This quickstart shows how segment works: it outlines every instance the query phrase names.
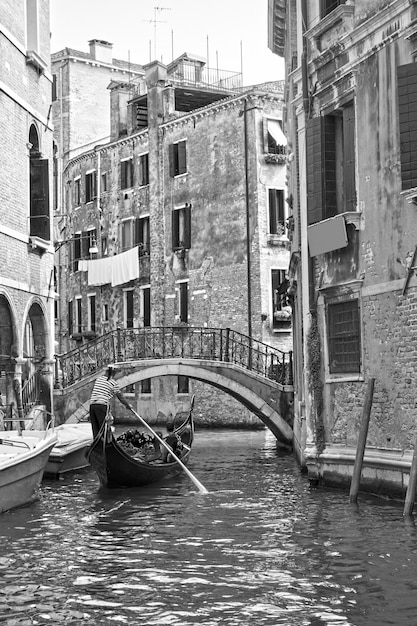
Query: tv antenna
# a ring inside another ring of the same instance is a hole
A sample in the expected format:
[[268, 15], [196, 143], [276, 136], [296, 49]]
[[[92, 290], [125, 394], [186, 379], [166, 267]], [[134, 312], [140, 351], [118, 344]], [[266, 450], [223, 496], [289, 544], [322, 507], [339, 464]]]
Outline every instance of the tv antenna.
[[143, 20], [149, 23], [153, 23], [154, 31], [154, 57], [156, 60], [157, 56], [156, 50], [157, 48], [157, 24], [164, 23], [166, 23], [166, 21], [157, 19], [158, 15], [158, 11], [160, 13], [163, 11], [167, 11], [171, 10], [171, 8], [155, 6], [154, 9], [154, 16], [152, 20]]

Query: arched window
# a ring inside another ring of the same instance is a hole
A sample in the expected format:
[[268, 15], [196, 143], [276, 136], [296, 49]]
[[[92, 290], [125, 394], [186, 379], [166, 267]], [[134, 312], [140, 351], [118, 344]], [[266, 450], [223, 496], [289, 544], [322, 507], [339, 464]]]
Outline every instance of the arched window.
[[50, 220], [49, 197], [49, 164], [48, 159], [42, 159], [39, 144], [39, 137], [35, 125], [31, 125], [29, 136], [30, 150], [30, 236], [37, 237], [50, 241]]

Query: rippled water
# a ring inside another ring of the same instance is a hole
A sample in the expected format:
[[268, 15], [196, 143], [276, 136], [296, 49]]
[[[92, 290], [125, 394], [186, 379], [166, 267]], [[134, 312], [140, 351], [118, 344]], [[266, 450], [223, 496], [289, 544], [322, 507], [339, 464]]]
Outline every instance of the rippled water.
[[197, 431], [190, 469], [210, 492], [201, 495], [186, 475], [151, 489], [102, 491], [94, 474], [90, 469], [57, 481], [43, 481], [40, 502], [0, 516], [0, 624], [91, 624], [243, 626], [302, 626], [417, 625], [417, 537], [414, 522], [402, 518], [402, 505], [361, 497], [358, 505], [350, 505], [346, 493], [311, 489], [291, 455], [279, 453], [269, 432], [222, 431]]

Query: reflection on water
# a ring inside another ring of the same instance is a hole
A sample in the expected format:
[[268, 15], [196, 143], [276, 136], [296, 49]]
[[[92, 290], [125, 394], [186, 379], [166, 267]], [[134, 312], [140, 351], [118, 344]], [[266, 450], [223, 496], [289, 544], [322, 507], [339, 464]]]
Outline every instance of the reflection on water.
[[190, 469], [210, 492], [202, 496], [186, 475], [154, 487], [102, 491], [92, 470], [81, 471], [60, 481], [44, 481], [39, 503], [0, 516], [0, 624], [91, 624], [243, 626], [379, 626], [384, 625], [417, 626], [417, 544], [415, 523], [402, 519], [402, 505], [362, 497], [358, 505], [350, 505], [346, 493], [310, 489], [291, 455], [279, 453], [269, 432], [227, 432], [197, 431]]

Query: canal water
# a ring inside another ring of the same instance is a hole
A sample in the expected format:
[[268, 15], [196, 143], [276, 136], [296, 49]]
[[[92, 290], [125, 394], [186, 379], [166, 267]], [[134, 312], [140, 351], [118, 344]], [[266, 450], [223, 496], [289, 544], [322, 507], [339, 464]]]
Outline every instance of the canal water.
[[267, 431], [197, 431], [189, 468], [210, 493], [203, 496], [186, 475], [153, 488], [102, 491], [94, 474], [89, 468], [59, 481], [43, 481], [39, 502], [0, 516], [0, 624], [160, 625], [249, 626], [349, 626], [417, 626], [417, 530], [414, 521], [402, 518], [402, 504], [362, 496], [357, 505], [350, 504], [346, 493], [311, 488], [291, 455], [276, 451], [274, 437]]

